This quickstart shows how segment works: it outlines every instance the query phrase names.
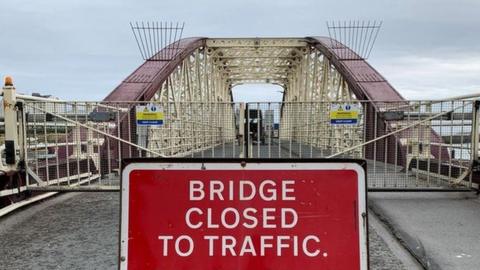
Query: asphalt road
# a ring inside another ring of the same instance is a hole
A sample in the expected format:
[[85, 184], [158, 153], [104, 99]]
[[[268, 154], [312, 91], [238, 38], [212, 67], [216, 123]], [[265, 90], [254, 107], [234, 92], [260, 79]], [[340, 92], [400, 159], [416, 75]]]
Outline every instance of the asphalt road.
[[[59, 196], [32, 206], [0, 219], [0, 269], [4, 270], [17, 269], [103, 269], [117, 269], [119, 214], [119, 193], [73, 193]], [[374, 227], [370, 226], [370, 261], [371, 269], [378, 270], [382, 269], [397, 270], [407, 269], [392, 251]]]

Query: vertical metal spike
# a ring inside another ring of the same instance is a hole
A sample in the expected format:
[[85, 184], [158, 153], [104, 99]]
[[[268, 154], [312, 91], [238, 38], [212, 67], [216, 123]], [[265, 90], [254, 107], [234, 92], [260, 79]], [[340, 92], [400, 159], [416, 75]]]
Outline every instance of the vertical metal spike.
[[130, 22], [130, 26], [141, 55], [144, 60], [157, 61], [168, 61], [176, 57], [180, 45], [180, 41], [182, 37], [185, 23], [175, 22], [162, 22], [149, 21], [145, 22]]
[[141, 48], [141, 46], [137, 37], [136, 32], [135, 34], [135, 29], [131, 21], [130, 24], [133, 34], [139, 50], [143, 59], [145, 59], [145, 56]]
[[379, 27], [375, 29], [376, 31], [375, 36], [369, 51], [365, 58], [369, 58], [370, 55], [372, 50], [377, 38], [381, 27], [383, 23], [383, 21], [380, 21], [379, 26]]
[[345, 21], [334, 22], [334, 21], [326, 23], [331, 42], [332, 47], [338, 48], [339, 50], [338, 54], [341, 59], [350, 59], [367, 58], [370, 56], [373, 46], [377, 39], [382, 23], [381, 21], [367, 21], [353, 20]]

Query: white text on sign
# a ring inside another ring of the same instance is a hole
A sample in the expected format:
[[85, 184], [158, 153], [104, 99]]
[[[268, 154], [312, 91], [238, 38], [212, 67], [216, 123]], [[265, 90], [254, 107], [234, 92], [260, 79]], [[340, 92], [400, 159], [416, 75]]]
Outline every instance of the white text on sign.
[[[252, 207], [240, 209], [228, 207], [216, 212], [211, 208], [202, 208], [194, 206], [185, 211], [185, 223], [187, 227], [194, 230], [215, 229], [240, 229], [245, 230], [262, 228], [263, 229], [284, 229], [293, 230], [299, 221], [299, 216], [296, 210], [292, 208], [284, 208], [264, 207], [259, 209]], [[319, 248], [320, 238], [316, 235], [308, 235], [300, 236], [293, 234], [252, 236], [247, 233], [239, 239], [231, 235], [203, 235], [203, 241], [208, 241], [208, 256], [265, 256], [269, 252], [279, 256], [286, 255], [315, 257], [319, 256], [328, 257], [326, 252], [321, 253]], [[290, 180], [275, 181], [267, 179], [260, 181], [243, 180], [237, 181], [225, 181], [215, 180], [203, 181], [194, 179], [189, 181], [189, 200], [193, 203], [203, 201], [245, 201], [260, 200], [265, 202], [286, 201], [295, 201], [295, 180]], [[195, 241], [189, 235], [185, 234], [177, 237], [170, 235], [161, 235], [157, 237], [162, 243], [162, 256], [168, 256], [174, 254], [183, 257], [190, 256], [195, 250]]]

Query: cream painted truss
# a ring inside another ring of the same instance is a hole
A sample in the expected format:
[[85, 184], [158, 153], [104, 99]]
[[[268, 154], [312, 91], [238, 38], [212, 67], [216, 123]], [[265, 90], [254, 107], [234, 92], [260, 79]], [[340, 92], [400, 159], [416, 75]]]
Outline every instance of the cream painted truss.
[[[324, 55], [304, 39], [298, 38], [232, 38], [230, 39], [208, 39], [205, 46], [197, 49], [182, 62], [164, 82], [152, 101], [168, 104], [169, 108], [165, 108], [172, 120], [166, 123], [166, 128], [149, 128], [148, 148], [170, 155], [180, 154], [207, 148], [225, 141], [225, 135], [232, 144], [235, 139], [236, 129], [235, 107], [233, 103], [231, 88], [241, 84], [264, 83], [280, 85], [284, 90], [281, 123], [281, 139], [293, 140], [318, 146], [322, 145], [338, 149], [350, 146], [361, 138], [361, 128], [340, 129], [331, 126], [325, 116], [328, 111], [329, 102], [357, 100], [344, 79]], [[317, 102], [307, 107], [304, 102]], [[307, 133], [314, 136], [305, 136]], [[186, 105], [196, 103], [198, 105]]]

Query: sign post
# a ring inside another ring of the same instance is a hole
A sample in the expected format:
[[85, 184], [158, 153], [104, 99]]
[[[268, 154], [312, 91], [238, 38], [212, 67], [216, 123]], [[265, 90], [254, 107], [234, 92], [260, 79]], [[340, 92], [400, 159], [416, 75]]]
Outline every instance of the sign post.
[[251, 269], [302, 270], [324, 269], [349, 270], [357, 269], [364, 270], [368, 269], [366, 195], [365, 170], [357, 161], [303, 161], [241, 160], [207, 160], [165, 159], [158, 161], [145, 159], [133, 161], [123, 168], [122, 175], [120, 270], [155, 269], [186, 269], [197, 270], [234, 269], [247, 270]]

